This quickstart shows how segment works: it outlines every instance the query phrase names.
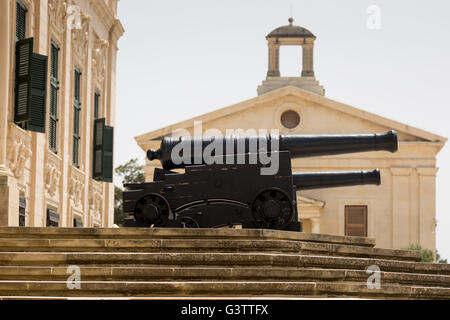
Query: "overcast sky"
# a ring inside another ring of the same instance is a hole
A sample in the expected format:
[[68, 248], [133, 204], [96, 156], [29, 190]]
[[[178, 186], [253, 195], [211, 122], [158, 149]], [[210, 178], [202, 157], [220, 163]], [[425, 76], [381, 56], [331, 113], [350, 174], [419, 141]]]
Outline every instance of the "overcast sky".
[[[449, 93], [450, 57], [450, 1], [446, 0], [273, 0], [174, 0], [170, 1], [142, 0], [120, 0], [119, 5], [119, 16], [126, 31], [119, 43], [117, 94], [116, 137], [115, 166], [137, 157], [143, 162], [145, 155], [134, 140], [135, 136], [208, 112], [255, 97], [257, 87], [267, 74], [267, 44], [265, 35], [278, 26], [286, 25], [292, 7], [295, 24], [307, 28], [317, 36], [315, 44], [315, 74], [326, 90], [326, 97], [446, 137], [450, 137], [450, 97]], [[437, 247], [442, 256], [450, 259], [450, 145], [447, 144], [438, 156], [437, 201]], [[282, 76], [299, 76], [300, 51], [292, 47], [281, 47], [280, 68]], [[367, 28], [368, 8], [375, 4], [381, 12], [381, 29]]]

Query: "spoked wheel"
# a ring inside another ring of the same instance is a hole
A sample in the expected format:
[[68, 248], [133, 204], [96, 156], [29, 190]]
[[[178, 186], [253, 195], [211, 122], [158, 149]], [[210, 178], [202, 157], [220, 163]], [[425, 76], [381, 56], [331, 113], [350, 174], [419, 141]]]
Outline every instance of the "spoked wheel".
[[189, 217], [181, 217], [180, 221], [181, 221], [182, 228], [199, 228], [199, 224], [193, 218]]
[[251, 208], [254, 222], [258, 227], [282, 230], [288, 226], [294, 219], [294, 213], [295, 211], [292, 203], [288, 196], [281, 190], [277, 189], [268, 189], [258, 194], [252, 203]]
[[137, 223], [143, 226], [149, 227], [153, 225], [156, 227], [166, 225], [168, 221], [170, 214], [170, 208], [167, 200], [163, 197], [157, 194], [148, 194], [143, 197], [137, 201], [136, 206], [134, 212], [134, 217]]

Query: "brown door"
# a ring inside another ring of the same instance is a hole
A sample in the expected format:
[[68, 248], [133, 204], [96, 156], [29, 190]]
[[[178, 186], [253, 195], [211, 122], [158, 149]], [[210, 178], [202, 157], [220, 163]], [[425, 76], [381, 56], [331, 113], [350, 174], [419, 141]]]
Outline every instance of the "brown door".
[[359, 206], [345, 206], [345, 235], [350, 236], [358, 236], [367, 237], [367, 206], [357, 205]]

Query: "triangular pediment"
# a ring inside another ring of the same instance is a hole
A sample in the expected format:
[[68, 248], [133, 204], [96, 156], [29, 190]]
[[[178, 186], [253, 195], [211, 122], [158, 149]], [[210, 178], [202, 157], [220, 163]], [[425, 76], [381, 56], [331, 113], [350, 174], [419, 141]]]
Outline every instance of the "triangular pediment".
[[[177, 129], [183, 129], [193, 132], [195, 122], [201, 121], [203, 132], [208, 129], [217, 129], [226, 134], [225, 129], [240, 129], [247, 130], [252, 128], [269, 130], [278, 129], [281, 134], [341, 134], [364, 133], [379, 133], [391, 130], [397, 130], [400, 141], [432, 142], [437, 144], [439, 149], [443, 146], [447, 139], [429, 132], [338, 102], [330, 99], [295, 87], [289, 86], [268, 93], [233, 105], [210, 112], [188, 120], [165, 127], [136, 137], [138, 144], [145, 149], [150, 141], [160, 140], [162, 136], [171, 135]], [[281, 114], [288, 110], [293, 110], [299, 114], [301, 120], [299, 125], [292, 129], [285, 128], [281, 121]]]
[[300, 206], [305, 207], [315, 207], [322, 208], [324, 207], [326, 203], [323, 201], [311, 198], [304, 196], [302, 196], [298, 194], [297, 197], [298, 203], [299, 201]]

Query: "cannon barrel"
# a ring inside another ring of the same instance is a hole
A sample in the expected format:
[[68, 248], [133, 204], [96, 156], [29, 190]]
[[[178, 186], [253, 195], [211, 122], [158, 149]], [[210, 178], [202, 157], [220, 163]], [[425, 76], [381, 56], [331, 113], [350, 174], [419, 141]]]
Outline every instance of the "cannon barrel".
[[398, 147], [397, 134], [394, 130], [381, 134], [366, 134], [344, 135], [284, 135], [280, 136], [280, 150], [289, 150], [292, 158], [308, 157], [313, 156], [341, 154], [350, 153], [370, 151], [383, 151], [396, 152]]
[[346, 186], [365, 185], [369, 184], [376, 185], [380, 185], [380, 173], [379, 168], [371, 171], [354, 171], [332, 172], [297, 172], [293, 173], [293, 183], [297, 190], [306, 190], [320, 188], [341, 187]]
[[[159, 150], [147, 150], [147, 156], [149, 160], [160, 160], [164, 169], [169, 170], [177, 168], [183, 168], [187, 165], [196, 164], [205, 164], [204, 151], [209, 149], [213, 150], [211, 156], [215, 157], [223, 155], [241, 154], [276, 151], [289, 151], [292, 158], [296, 158], [350, 153], [383, 150], [391, 152], [397, 151], [397, 134], [394, 130], [381, 134], [324, 135], [276, 135], [272, 134], [268, 135], [239, 136], [229, 135], [224, 136], [192, 137], [164, 137]], [[172, 154], [173, 150], [175, 155], [179, 155], [178, 161], [174, 161]], [[183, 152], [190, 153], [187, 155]]]

